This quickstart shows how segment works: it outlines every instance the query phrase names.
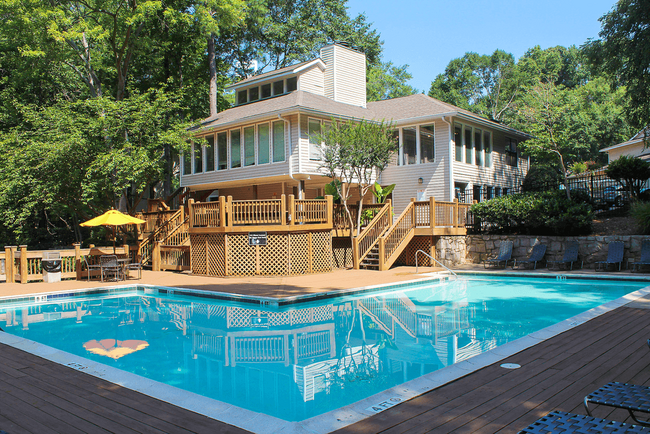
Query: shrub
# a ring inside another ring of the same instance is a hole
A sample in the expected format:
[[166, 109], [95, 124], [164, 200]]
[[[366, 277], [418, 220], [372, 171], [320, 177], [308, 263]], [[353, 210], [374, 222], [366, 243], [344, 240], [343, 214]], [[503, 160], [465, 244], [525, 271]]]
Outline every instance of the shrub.
[[630, 213], [637, 223], [643, 234], [650, 234], [650, 202], [636, 202], [632, 203]]
[[590, 205], [581, 200], [568, 200], [562, 190], [536, 193], [524, 193], [498, 197], [485, 202], [474, 204], [471, 208], [474, 217], [484, 224], [487, 230], [502, 233], [515, 233], [545, 235], [573, 235], [590, 233], [593, 217], [592, 209]]

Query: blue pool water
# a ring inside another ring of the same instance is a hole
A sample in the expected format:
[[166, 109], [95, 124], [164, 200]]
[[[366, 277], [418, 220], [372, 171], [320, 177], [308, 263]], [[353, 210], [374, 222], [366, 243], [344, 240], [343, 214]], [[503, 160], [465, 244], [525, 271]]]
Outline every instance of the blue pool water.
[[20, 302], [0, 305], [0, 326], [7, 332], [155, 380], [245, 408], [291, 421], [299, 421], [346, 405], [526, 335], [646, 286], [645, 282], [506, 277], [468, 277], [445, 283], [436, 281], [351, 297], [335, 298], [283, 308], [260, 308], [255, 305], [176, 295], [146, 294], [142, 289], [104, 296], [72, 297], [28, 305]]

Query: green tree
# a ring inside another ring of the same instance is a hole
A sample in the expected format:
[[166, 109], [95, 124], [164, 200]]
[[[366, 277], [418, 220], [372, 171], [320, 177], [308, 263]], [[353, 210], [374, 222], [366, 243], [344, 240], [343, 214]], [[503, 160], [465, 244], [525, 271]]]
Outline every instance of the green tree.
[[624, 155], [609, 163], [605, 171], [607, 176], [620, 182], [630, 193], [631, 197], [636, 198], [639, 196], [642, 186], [650, 177], [650, 163], [635, 157]]
[[650, 124], [650, 5], [649, 0], [619, 0], [611, 11], [600, 18], [601, 28], [599, 35], [601, 39], [588, 41], [585, 45], [585, 49], [591, 63], [594, 67], [607, 73], [614, 87], [625, 86], [629, 102], [626, 109], [630, 121], [635, 127], [640, 128]]
[[590, 79], [589, 69], [586, 65], [586, 60], [584, 55], [580, 49], [572, 45], [568, 47], [558, 46], [552, 47], [542, 50], [539, 45], [528, 50], [519, 60], [517, 64], [520, 74], [521, 84], [525, 86], [533, 86], [539, 81], [545, 81], [551, 77], [555, 85], [561, 86], [571, 89], [584, 85]]
[[357, 186], [360, 198], [364, 197], [370, 188], [374, 186], [375, 179], [388, 165], [397, 146], [391, 125], [382, 122], [378, 123], [363, 120], [357, 123], [351, 121], [339, 122], [333, 120], [331, 127], [319, 135], [318, 139], [322, 144], [322, 152], [323, 158], [320, 171], [333, 179], [341, 182], [334, 182], [346, 211], [347, 218], [352, 229], [350, 233], [352, 239], [360, 234], [360, 230], [363, 205], [360, 201], [356, 222], [354, 222], [348, 206], [353, 184]]
[[411, 95], [417, 93], [416, 89], [406, 83], [413, 77], [407, 70], [409, 65], [395, 66], [390, 62], [385, 63], [383, 62], [378, 65], [373, 66], [369, 66], [367, 73], [367, 101], [377, 101], [401, 97]]

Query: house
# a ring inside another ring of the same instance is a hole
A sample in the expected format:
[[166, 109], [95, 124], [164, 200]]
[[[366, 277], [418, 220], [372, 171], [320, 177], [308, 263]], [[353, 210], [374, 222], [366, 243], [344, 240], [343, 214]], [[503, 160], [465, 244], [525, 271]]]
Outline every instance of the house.
[[528, 159], [522, 156], [518, 144], [529, 136], [524, 133], [422, 94], [375, 102], [366, 102], [366, 55], [341, 44], [333, 44], [322, 48], [319, 58], [248, 78], [227, 88], [235, 92], [235, 106], [203, 121], [194, 129], [197, 139], [193, 145], [191, 155], [183, 155], [180, 185], [191, 189], [198, 201], [212, 200], [219, 196], [231, 196], [236, 200], [269, 199], [292, 194], [298, 198], [312, 199], [323, 194], [324, 185], [330, 181], [320, 170], [320, 145], [313, 136], [333, 120], [370, 120], [391, 122], [399, 139], [399, 152], [395, 154], [392, 164], [378, 177], [381, 185], [397, 184], [392, 196], [395, 215], [399, 215], [412, 199], [427, 200], [432, 197], [441, 201], [452, 201], [458, 197], [462, 203], [502, 195], [521, 184], [529, 167]]
[[599, 151], [608, 154], [608, 164], [613, 161], [624, 155], [632, 156], [641, 158], [643, 160], [650, 160], [650, 149], [646, 146], [645, 139], [645, 133], [648, 129], [647, 128], [640, 131], [627, 141], [608, 147], [602, 149]]

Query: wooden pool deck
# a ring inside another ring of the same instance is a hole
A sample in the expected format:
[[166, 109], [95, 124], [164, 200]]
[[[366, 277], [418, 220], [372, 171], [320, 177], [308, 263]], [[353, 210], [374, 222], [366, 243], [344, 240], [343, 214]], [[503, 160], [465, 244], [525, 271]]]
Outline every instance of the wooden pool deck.
[[[514, 433], [553, 409], [585, 414], [581, 403], [585, 395], [611, 380], [650, 385], [650, 351], [645, 342], [650, 336], [650, 301], [643, 299], [613, 310], [508, 358], [338, 431], [342, 433], [404, 432], [469, 433]], [[95, 377], [0, 343], [0, 430], [9, 433], [207, 433], [233, 433], [245, 431]], [[371, 285], [375, 275], [381, 275], [384, 282], [390, 275], [376, 272], [346, 275], [345, 285], [331, 275], [313, 275], [323, 289]], [[0, 284], [0, 295], [17, 295], [11, 292], [33, 293], [56, 290], [53, 283], [37, 289], [38, 284], [17, 285]], [[628, 413], [601, 407], [595, 409], [596, 416], [625, 421]], [[213, 285], [245, 288], [245, 282], [236, 283], [233, 279], [218, 279], [222, 284], [205, 281], [194, 285], [203, 289]], [[286, 279], [284, 288], [275, 290], [295, 295], [307, 281]], [[146, 274], [141, 282], [173, 286], [169, 272], [160, 277]], [[265, 284], [256, 278], [249, 281], [254, 293], [263, 292], [268, 297], [271, 283]], [[398, 281], [413, 279], [412, 270], [397, 269], [390, 278]], [[521, 364], [521, 369], [509, 370], [500, 367], [501, 362]], [[159, 278], [166, 283], [155, 283]]]

